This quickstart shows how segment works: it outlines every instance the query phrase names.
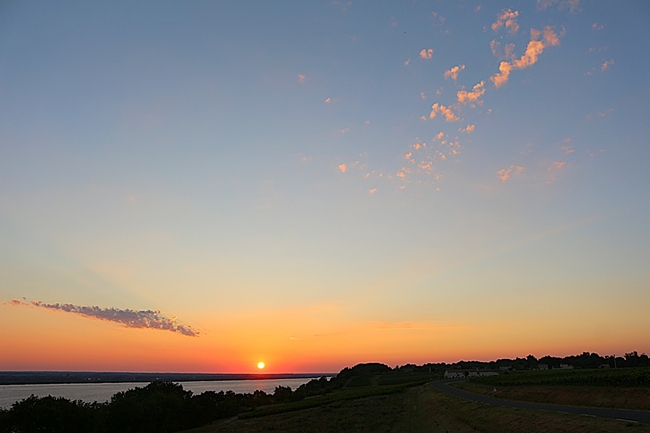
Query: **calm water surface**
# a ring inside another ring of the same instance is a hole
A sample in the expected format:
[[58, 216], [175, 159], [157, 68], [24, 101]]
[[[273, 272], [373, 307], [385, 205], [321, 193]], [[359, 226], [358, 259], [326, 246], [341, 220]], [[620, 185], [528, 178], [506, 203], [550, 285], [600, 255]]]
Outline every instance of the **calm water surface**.
[[[114, 393], [148, 385], [148, 382], [131, 382], [127, 383], [71, 384], [41, 384], [19, 385], [0, 385], [0, 408], [10, 408], [13, 403], [29, 397], [32, 394], [38, 397], [44, 397], [48, 395], [55, 397], [64, 397], [71, 400], [80, 400], [88, 402], [104, 402], [110, 400]], [[185, 390], [189, 390], [196, 394], [200, 394], [206, 391], [226, 391], [231, 390], [237, 393], [252, 393], [256, 390], [261, 390], [267, 393], [272, 393], [277, 386], [289, 386], [293, 390], [313, 379], [309, 378], [294, 378], [292, 379], [245, 380], [217, 381], [201, 381], [179, 382]]]

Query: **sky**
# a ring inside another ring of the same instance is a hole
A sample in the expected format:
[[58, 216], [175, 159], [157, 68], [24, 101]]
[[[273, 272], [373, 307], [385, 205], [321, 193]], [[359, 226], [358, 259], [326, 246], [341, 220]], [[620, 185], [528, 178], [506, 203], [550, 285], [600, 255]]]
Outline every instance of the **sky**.
[[255, 372], [260, 360], [269, 372], [334, 372], [363, 361], [396, 365], [596, 352], [602, 355], [650, 352], [650, 109], [650, 4], [644, 1], [604, 2], [581, 0], [473, 1], [219, 1], [49, 2], [2, 1], [0, 8], [0, 370]]

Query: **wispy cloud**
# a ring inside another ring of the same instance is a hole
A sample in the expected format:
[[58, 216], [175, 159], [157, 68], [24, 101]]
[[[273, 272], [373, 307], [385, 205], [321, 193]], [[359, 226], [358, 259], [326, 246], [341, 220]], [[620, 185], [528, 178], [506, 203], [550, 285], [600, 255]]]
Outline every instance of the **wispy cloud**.
[[537, 0], [537, 10], [544, 10], [552, 6], [557, 5], [558, 10], [569, 8], [571, 13], [575, 12], [580, 11], [580, 0]]
[[298, 74], [298, 79], [300, 83], [303, 83], [305, 81], [306, 77], [304, 74]]
[[330, 97], [328, 97], [327, 99], [326, 97], [325, 103], [328, 104], [332, 102], [330, 101], [332, 101]]
[[404, 63], [405, 66], [408, 66], [410, 63], [411, 59], [409, 57]]
[[178, 324], [175, 317], [167, 317], [159, 310], [142, 310], [138, 311], [129, 309], [103, 308], [96, 306], [80, 306], [72, 304], [62, 304], [58, 303], [50, 304], [44, 303], [40, 301], [32, 301], [31, 304], [17, 300], [12, 300], [10, 304], [16, 306], [27, 306], [31, 305], [40, 308], [57, 311], [75, 314], [88, 318], [113, 322], [118, 323], [129, 328], [144, 328], [162, 330], [174, 332], [193, 337], [198, 336], [199, 332], [186, 325]]
[[430, 49], [425, 49], [421, 50], [419, 54], [422, 59], [431, 59], [434, 51], [433, 49], [429, 48]]
[[339, 170], [343, 173], [345, 173], [347, 169], [347, 165], [344, 163], [343, 163], [338, 166]]
[[438, 103], [432, 104], [432, 110], [429, 116], [431, 119], [435, 118], [437, 114], [441, 114], [441, 115], [445, 116], [447, 122], [455, 122], [461, 119], [449, 108], [445, 106]]
[[376, 188], [372, 188], [369, 190], [369, 194], [371, 194], [371, 195], [376, 193], [377, 191], [377, 189]]
[[606, 61], [601, 65], [601, 72], [603, 72], [609, 68], [609, 66], [613, 65], [615, 60], [611, 59]]
[[459, 65], [455, 66], [448, 70], [444, 73], [444, 78], [447, 79], [451, 78], [452, 80], [456, 81], [458, 77], [459, 72], [463, 70], [465, 67], [464, 63], [463, 65]]
[[511, 176], [512, 175], [519, 175], [524, 171], [524, 167], [520, 166], [511, 165], [509, 168], [497, 171], [497, 175], [501, 180], [503, 182], [507, 181]]
[[490, 47], [493, 55], [499, 59], [504, 60], [509, 60], [513, 58], [515, 45], [514, 43], [509, 43], [505, 45], [503, 52], [500, 51], [500, 43], [496, 40], [492, 40], [490, 43]]
[[519, 14], [519, 11], [513, 11], [510, 9], [506, 9], [497, 15], [497, 21], [493, 23], [491, 27], [494, 31], [498, 31], [500, 28], [505, 27], [508, 31], [512, 33], [516, 33], [519, 29], [519, 25], [516, 20]]

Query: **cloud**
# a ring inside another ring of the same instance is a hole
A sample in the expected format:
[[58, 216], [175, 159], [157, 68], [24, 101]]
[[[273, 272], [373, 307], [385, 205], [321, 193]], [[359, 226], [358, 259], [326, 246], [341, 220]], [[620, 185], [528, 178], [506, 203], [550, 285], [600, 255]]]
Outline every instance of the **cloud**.
[[602, 112], [598, 112], [597, 115], [600, 117], [604, 117], [613, 112], [613, 108], [608, 108], [607, 110]]
[[372, 188], [369, 190], [369, 194], [371, 194], [371, 195], [376, 193], [377, 189], [376, 188]]
[[458, 103], [463, 104], [468, 104], [473, 105], [476, 103], [481, 104], [480, 98], [485, 92], [484, 83], [486, 82], [482, 81], [475, 85], [469, 92], [464, 89], [457, 92]]
[[431, 59], [434, 51], [433, 49], [429, 48], [430, 49], [425, 49], [421, 50], [419, 54], [422, 59]]
[[422, 100], [426, 100], [427, 99], [425, 93], [423, 92], [421, 92], [420, 96]]
[[610, 65], [614, 64], [614, 60], [612, 59], [605, 61], [601, 66], [601, 72], [603, 72], [608, 69]]
[[597, 31], [602, 30], [604, 27], [605, 26], [597, 22], [594, 22], [592, 25], [592, 29], [596, 30]]
[[326, 97], [325, 103], [327, 104], [331, 103], [331, 99], [329, 96], [327, 99]]
[[434, 138], [434, 140], [442, 140], [440, 139], [444, 138], [444, 134], [442, 131], [438, 133]]
[[510, 72], [512, 70], [512, 66], [507, 62], [501, 62], [499, 68], [499, 73], [489, 78], [498, 89], [500, 87], [507, 82], [509, 78]]
[[459, 72], [462, 71], [465, 67], [464, 63], [463, 65], [458, 65], [453, 67], [449, 70], [444, 73], [444, 78], [446, 79], [450, 78], [456, 82]]
[[574, 153], [575, 151], [572, 147], [567, 145], [568, 146], [562, 146], [561, 149], [563, 151], [567, 154]]
[[437, 114], [441, 114], [441, 115], [445, 116], [447, 122], [454, 122], [460, 120], [460, 118], [454, 114], [452, 110], [449, 108], [437, 103], [432, 105], [432, 110], [429, 116], [431, 119], [435, 118]]
[[345, 173], [347, 169], [347, 165], [344, 163], [343, 163], [338, 166], [339, 170], [343, 173]]
[[513, 61], [512, 64], [513, 68], [518, 69], [523, 69], [533, 65], [538, 61], [538, 56], [543, 52], [544, 48], [544, 43], [541, 41], [531, 40], [528, 45], [524, 54], [520, 58]]
[[561, 9], [569, 8], [570, 12], [572, 13], [580, 10], [579, 3], [580, 5], [580, 0], [537, 0], [537, 10], [544, 10], [554, 5], [557, 5], [558, 10], [563, 10]]
[[410, 63], [411, 59], [409, 57], [404, 63], [405, 66], [408, 66]]
[[[29, 306], [30, 304], [26, 302], [21, 301], [17, 299], [14, 299], [10, 301], [9, 304], [13, 306], [18, 306], [22, 305], [25, 306]], [[5, 304], [7, 303], [2, 303]]]
[[544, 39], [545, 47], [559, 45], [560, 41], [559, 42], [559, 38], [557, 35], [554, 31], [552, 27], [548, 26], [546, 26], [543, 31], [543, 35]]
[[[105, 308], [101, 308], [97, 306], [79, 306], [71, 304], [61, 304], [57, 303], [51, 304], [44, 303], [40, 301], [32, 301], [31, 305], [40, 308], [76, 314], [88, 318], [113, 322], [118, 323], [129, 328], [144, 328], [162, 330], [174, 332], [193, 337], [198, 336], [199, 332], [186, 325], [178, 324], [175, 317], [165, 317], [160, 310], [144, 310], [138, 311], [127, 309]], [[30, 304], [16, 300], [12, 300], [11, 305], [28, 305]]]
[[496, 40], [492, 40], [490, 43], [490, 47], [492, 52], [494, 56], [502, 60], [512, 59], [514, 55], [514, 51], [515, 45], [514, 43], [509, 43], [505, 45], [503, 53], [501, 53], [499, 49], [501, 43]]
[[475, 125], [471, 124], [468, 124], [467, 127], [463, 128], [458, 131], [463, 132], [465, 132], [469, 134], [473, 132], [475, 129]]
[[[497, 89], [508, 81], [510, 73], [513, 69], [524, 69], [535, 64], [538, 60], [539, 56], [547, 46], [554, 46], [559, 44], [559, 38], [551, 27], [548, 26], [542, 31], [531, 29], [531, 39], [527, 46], [525, 53], [518, 59], [514, 59], [510, 62], [501, 62], [499, 68], [500, 72], [489, 78]], [[543, 36], [543, 40], [539, 40], [540, 36]]]
[[501, 27], [505, 27], [509, 32], [514, 33], [518, 32], [519, 26], [516, 20], [517, 16], [519, 15], [519, 11], [512, 11], [511, 9], [507, 9], [502, 11], [497, 17], [497, 21], [493, 23], [491, 27], [494, 31], [498, 31]]
[[502, 182], [506, 181], [510, 178], [511, 174], [514, 175], [519, 175], [524, 171], [524, 167], [520, 166], [511, 165], [510, 167], [506, 169], [502, 169], [498, 171], [497, 172], [498, 177], [500, 178]]
[[306, 77], [304, 74], [298, 74], [298, 79], [300, 83], [303, 83], [305, 81]]

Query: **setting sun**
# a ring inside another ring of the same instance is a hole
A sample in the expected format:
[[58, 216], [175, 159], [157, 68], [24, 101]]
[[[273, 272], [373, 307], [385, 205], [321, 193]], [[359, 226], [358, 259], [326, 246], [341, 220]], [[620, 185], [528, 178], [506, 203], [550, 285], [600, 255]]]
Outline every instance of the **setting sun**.
[[265, 367], [265, 363], [261, 361], [257, 363], [257, 368], [260, 369], [264, 369]]

